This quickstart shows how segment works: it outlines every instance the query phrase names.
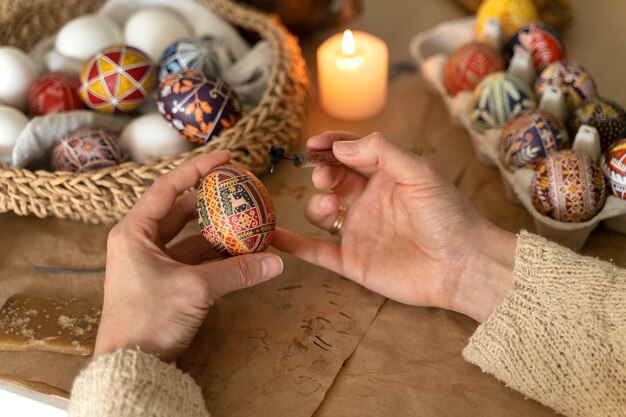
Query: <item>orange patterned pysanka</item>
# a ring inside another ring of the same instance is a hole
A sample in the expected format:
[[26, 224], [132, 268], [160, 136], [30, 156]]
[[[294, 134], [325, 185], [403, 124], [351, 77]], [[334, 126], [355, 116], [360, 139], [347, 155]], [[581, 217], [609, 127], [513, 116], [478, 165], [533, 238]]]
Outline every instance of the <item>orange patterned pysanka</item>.
[[127, 46], [112, 46], [100, 52], [90, 59], [83, 68], [80, 78], [81, 86], [79, 91], [81, 99], [89, 108], [102, 113], [125, 113], [133, 111], [141, 106], [153, 89], [156, 75], [152, 62], [146, 54], [135, 48]]
[[231, 164], [227, 164], [213, 169], [201, 182], [197, 196], [197, 218], [201, 228], [201, 233], [216, 251], [226, 256], [231, 256], [263, 251], [270, 245], [276, 226], [276, 215], [271, 197], [262, 182], [249, 171]]

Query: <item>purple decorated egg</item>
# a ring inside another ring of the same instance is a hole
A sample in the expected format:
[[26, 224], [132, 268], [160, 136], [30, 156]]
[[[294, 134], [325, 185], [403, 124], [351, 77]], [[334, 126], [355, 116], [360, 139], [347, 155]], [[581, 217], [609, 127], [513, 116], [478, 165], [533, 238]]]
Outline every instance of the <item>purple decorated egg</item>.
[[540, 70], [547, 65], [565, 58], [565, 52], [563, 43], [556, 31], [547, 24], [540, 22], [533, 22], [522, 27], [516, 31], [513, 35], [503, 46], [502, 53], [506, 63], [509, 64], [516, 51], [519, 49], [528, 51], [533, 58], [535, 69]]
[[549, 64], [542, 70], [537, 79], [535, 85], [535, 92], [539, 101], [540, 101], [543, 94], [548, 88], [553, 86], [560, 89], [564, 96], [569, 111], [571, 111], [582, 103], [585, 99], [596, 96], [596, 86], [595, 82], [589, 73], [580, 65], [570, 60], [562, 60]]
[[527, 109], [536, 107], [536, 103], [532, 93], [522, 80], [511, 74], [504, 72], [496, 72], [490, 74], [481, 81], [474, 91], [472, 98], [471, 109], [471, 119], [473, 128], [480, 132], [490, 129], [497, 128], [502, 128], [510, 118]]
[[609, 184], [612, 194], [622, 199], [626, 199], [626, 139], [619, 139], [613, 146], [608, 149], [602, 157], [601, 166], [603, 172]]
[[170, 124], [191, 142], [203, 144], [218, 136], [224, 131], [234, 126], [241, 117], [241, 106], [240, 101], [232, 89], [221, 80], [195, 71], [182, 71], [184, 72], [170, 74], [159, 86], [156, 99], [158, 110]]
[[586, 100], [569, 115], [568, 122], [569, 133], [574, 138], [581, 125], [588, 125], [596, 128], [600, 137], [602, 150], [605, 151], [611, 147], [616, 140], [626, 137], [626, 113], [622, 107], [617, 103], [600, 97], [594, 97]]
[[503, 70], [504, 66], [503, 62], [499, 55], [492, 49], [484, 45], [476, 43], [472, 43], [463, 46], [454, 51], [448, 58], [444, 70], [444, 84], [449, 94], [454, 95], [462, 91], [472, 91], [484, 77], [493, 72]]
[[554, 153], [539, 161], [537, 165], [531, 187], [533, 205], [540, 213], [559, 221], [571, 223], [584, 222], [594, 217], [603, 208], [606, 201], [606, 184], [601, 171], [597, 164], [586, 154], [570, 150], [565, 150]]
[[510, 120], [505, 126], [502, 132], [500, 144], [500, 160], [507, 169], [511, 171], [521, 168], [534, 169], [538, 161], [553, 152], [567, 148], [569, 144], [568, 135], [562, 123], [550, 113], [536, 109], [530, 109], [524, 111]]
[[83, 129], [74, 132], [61, 139], [53, 149], [51, 163], [53, 169], [59, 171], [84, 172], [118, 165], [124, 161], [124, 154], [118, 138], [111, 134], [101, 129]]
[[216, 251], [226, 256], [231, 256], [263, 251], [270, 245], [276, 226], [276, 215], [271, 196], [261, 181], [249, 171], [231, 164], [225, 164], [214, 169], [201, 181], [197, 195], [197, 217], [203, 236]]

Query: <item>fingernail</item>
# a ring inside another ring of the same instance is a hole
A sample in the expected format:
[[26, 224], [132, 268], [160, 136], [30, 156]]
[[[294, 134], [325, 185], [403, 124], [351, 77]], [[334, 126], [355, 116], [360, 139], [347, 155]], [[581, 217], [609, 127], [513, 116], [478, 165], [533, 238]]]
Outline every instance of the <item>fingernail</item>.
[[282, 260], [279, 256], [272, 254], [268, 254], [262, 261], [262, 276], [264, 280], [270, 279], [280, 274], [283, 270], [283, 264]]
[[307, 140], [307, 145], [308, 145], [316, 140], [319, 136], [320, 135], [316, 135], [311, 137]]
[[348, 155], [353, 154], [355, 153], [357, 149], [357, 145], [355, 141], [338, 141], [333, 143], [333, 149], [338, 153], [344, 155]]

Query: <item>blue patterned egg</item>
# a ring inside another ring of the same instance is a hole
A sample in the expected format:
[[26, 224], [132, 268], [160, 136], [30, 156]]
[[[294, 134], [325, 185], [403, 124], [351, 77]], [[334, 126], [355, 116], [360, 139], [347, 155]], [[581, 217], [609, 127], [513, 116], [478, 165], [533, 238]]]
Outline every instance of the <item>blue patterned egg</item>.
[[184, 39], [176, 42], [169, 46], [164, 52], [160, 62], [159, 81], [163, 81], [166, 77], [172, 73], [191, 70], [201, 72], [208, 76], [220, 78], [225, 70], [232, 66], [235, 61], [235, 58], [232, 52], [222, 40], [210, 37], [204, 37], [199, 39]]
[[511, 119], [505, 126], [502, 132], [500, 146], [500, 160], [507, 169], [511, 171], [521, 168], [534, 169], [538, 161], [545, 157], [550, 153], [569, 147], [569, 140], [564, 125], [554, 116], [547, 112], [535, 109], [528, 109]]
[[82, 129], [69, 134], [63, 138], [53, 147], [51, 162], [52, 168], [57, 171], [63, 171], [82, 172], [114, 166], [123, 162], [125, 158], [119, 139], [116, 136], [101, 129]]
[[498, 128], [502, 128], [509, 119], [527, 109], [536, 107], [536, 103], [532, 93], [522, 80], [515, 76], [504, 72], [497, 72], [489, 75], [482, 80], [474, 91], [472, 99], [471, 110], [471, 116], [472, 126], [481, 133], [489, 129]]
[[223, 81], [195, 71], [185, 71], [171, 74], [159, 85], [156, 98], [156, 102], [159, 113], [177, 130], [191, 142], [203, 144], [208, 142], [236, 124], [241, 118], [241, 103], [234, 91]]

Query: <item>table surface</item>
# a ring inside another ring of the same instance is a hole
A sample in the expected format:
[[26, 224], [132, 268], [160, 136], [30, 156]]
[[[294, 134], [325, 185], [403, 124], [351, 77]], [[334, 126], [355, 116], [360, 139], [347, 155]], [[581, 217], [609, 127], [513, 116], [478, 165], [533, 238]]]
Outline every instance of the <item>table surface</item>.
[[[463, 361], [461, 352], [477, 323], [460, 315], [430, 308], [412, 308], [390, 301], [385, 301], [362, 340], [339, 372], [316, 412], [315, 416], [414, 415], [417, 409], [421, 415], [489, 416], [556, 415], [551, 411], [517, 393]], [[315, 103], [304, 125], [297, 149], [303, 149], [307, 138], [325, 130], [346, 130], [364, 134], [379, 130], [409, 147], [419, 147], [471, 200], [485, 216], [501, 227], [514, 231], [524, 228], [533, 231], [532, 218], [524, 209], [506, 202], [497, 170], [481, 165], [474, 157], [468, 134], [451, 126], [441, 99], [427, 90], [425, 83], [418, 73], [405, 73], [394, 77], [390, 85], [389, 102], [383, 113], [366, 121], [352, 122], [339, 121], [324, 114]], [[594, 1], [572, 0], [576, 18], [575, 23], [563, 33], [569, 56], [582, 63], [595, 77], [600, 93], [626, 106], [626, 85], [622, 75], [626, 62], [623, 43], [626, 33], [622, 20], [626, 13], [626, 4], [621, 0]], [[363, 15], [349, 26], [378, 35], [389, 45], [391, 65], [410, 61], [407, 44], [415, 34], [445, 20], [464, 16], [465, 12], [451, 0], [366, 0]], [[26, 248], [18, 235], [21, 229], [35, 224], [42, 236], [62, 236], [64, 227], [72, 231], [64, 247], [80, 246], [83, 240], [94, 243], [94, 259], [104, 259], [106, 230], [100, 228], [94, 236], [93, 227], [52, 220], [24, 219], [7, 213], [0, 216], [0, 234], [6, 240], [4, 247]], [[625, 264], [626, 237], [599, 227], [593, 232], [582, 253]], [[302, 41], [303, 51], [315, 78], [315, 50], [333, 31], [318, 33]], [[287, 184], [283, 191], [305, 195], [312, 192], [311, 184], [289, 187], [289, 171], [281, 169], [277, 176], [262, 178], [272, 184]], [[31, 261], [31, 256], [14, 249], [0, 255], [0, 263], [5, 260], [19, 273]], [[22, 414], [21, 406], [38, 406], [25, 396], [4, 391], [0, 384], [0, 396], [15, 407], [15, 415]], [[282, 225], [306, 233], [316, 233], [299, 213], [290, 213]], [[57, 415], [58, 410], [42, 404], [39, 415]], [[8, 275], [0, 275], [0, 292], [6, 279]]]

